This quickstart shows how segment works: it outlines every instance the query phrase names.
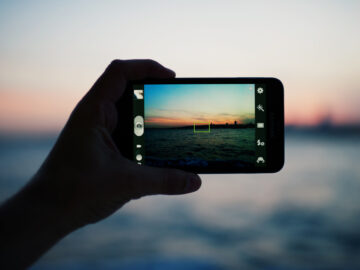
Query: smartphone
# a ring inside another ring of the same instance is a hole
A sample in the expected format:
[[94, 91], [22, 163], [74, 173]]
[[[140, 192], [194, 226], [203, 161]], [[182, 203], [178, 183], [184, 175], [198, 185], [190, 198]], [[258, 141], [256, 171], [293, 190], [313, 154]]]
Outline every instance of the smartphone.
[[118, 116], [118, 125], [113, 134], [115, 142], [121, 153], [126, 157], [141, 165], [176, 168], [196, 173], [266, 173], [277, 172], [283, 167], [284, 161], [284, 89], [280, 80], [273, 78], [173, 78], [171, 79], [153, 79], [129, 82], [126, 91], [117, 104]]

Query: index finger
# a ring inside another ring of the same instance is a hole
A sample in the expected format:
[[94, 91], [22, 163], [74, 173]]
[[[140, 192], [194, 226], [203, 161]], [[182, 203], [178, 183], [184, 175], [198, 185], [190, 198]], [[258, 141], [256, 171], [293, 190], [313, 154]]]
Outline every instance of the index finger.
[[149, 78], [170, 78], [175, 77], [175, 73], [171, 70], [163, 66], [157, 62], [153, 60], [113, 60], [104, 72], [95, 83], [91, 89], [90, 88], [89, 94], [95, 96], [99, 100], [105, 100], [115, 102], [121, 97], [125, 89], [127, 81], [132, 80], [139, 80]]

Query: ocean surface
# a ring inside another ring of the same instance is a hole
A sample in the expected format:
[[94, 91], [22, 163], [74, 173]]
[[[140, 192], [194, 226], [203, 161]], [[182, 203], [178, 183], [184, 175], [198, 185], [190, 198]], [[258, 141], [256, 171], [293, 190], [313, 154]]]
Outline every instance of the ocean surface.
[[[33, 270], [56, 269], [88, 269], [161, 270], [165, 269], [178, 270], [260, 269], [279, 270], [328, 269], [360, 269], [360, 136], [328, 136], [293, 132], [286, 136], [286, 161], [284, 169], [277, 174], [245, 175], [201, 175], [204, 184], [198, 192], [182, 196], [153, 196], [130, 202], [108, 219], [77, 231], [65, 238], [37, 262], [32, 268]], [[54, 137], [2, 137], [0, 139], [0, 202], [6, 199], [27, 182], [41, 164], [54, 142]]]
[[152, 128], [150, 129], [145, 129], [144, 138], [145, 136], [145, 163], [153, 165], [157, 164], [162, 165], [162, 161], [166, 161], [175, 162], [187, 165], [207, 166], [208, 162], [223, 164], [225, 162], [233, 162], [242, 161], [240, 165], [249, 166], [253, 165], [255, 161], [255, 128], [238, 129], [226, 128], [211, 129], [209, 133], [203, 131], [194, 133], [194, 130], [190, 128], [183, 129], [167, 128]]

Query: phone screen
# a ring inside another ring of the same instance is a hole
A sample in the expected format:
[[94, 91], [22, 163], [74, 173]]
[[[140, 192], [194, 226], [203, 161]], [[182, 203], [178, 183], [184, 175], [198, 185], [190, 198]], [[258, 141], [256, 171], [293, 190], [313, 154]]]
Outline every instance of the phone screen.
[[217, 168], [235, 170], [244, 168], [265, 167], [267, 162], [266, 143], [266, 84], [252, 84], [230, 83], [218, 84], [214, 83], [204, 84], [200, 83], [164, 84], [133, 84], [133, 115], [134, 123], [133, 146], [133, 159], [139, 164], [162, 167], [171, 167], [183, 169], [196, 168]]

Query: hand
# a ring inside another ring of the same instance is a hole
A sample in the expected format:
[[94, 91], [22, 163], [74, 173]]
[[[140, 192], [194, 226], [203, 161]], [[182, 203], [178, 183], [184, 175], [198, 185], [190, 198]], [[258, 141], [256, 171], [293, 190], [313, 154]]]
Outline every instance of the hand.
[[87, 94], [76, 107], [49, 156], [39, 172], [39, 185], [43, 184], [49, 188], [48, 194], [67, 214], [71, 226], [77, 227], [98, 221], [110, 215], [131, 199], [136, 199], [146, 195], [163, 194], [182, 194], [195, 191], [201, 186], [201, 180], [197, 175], [173, 169], [165, 169], [141, 166], [123, 157], [113, 142], [111, 134], [117, 123], [117, 113], [115, 104], [124, 92], [127, 81], [149, 78], [169, 78], [175, 76], [174, 72], [151, 60], [136, 60], [126, 61], [114, 60]]
[[84, 225], [96, 222], [110, 215], [130, 200], [139, 198], [146, 195], [165, 194], [183, 194], [195, 191], [201, 186], [201, 180], [197, 175], [173, 169], [164, 169], [141, 166], [123, 157], [113, 142], [111, 134], [117, 123], [117, 113], [115, 104], [124, 92], [127, 81], [148, 78], [167, 78], [175, 76], [174, 72], [165, 68], [156, 62], [149, 60], [139, 60], [123, 61], [117, 60], [112, 62], [90, 90], [75, 108], [52, 150], [40, 169], [30, 182], [19, 192], [0, 207], [0, 269], [23, 269], [31, 264], [59, 240], [68, 234]]

